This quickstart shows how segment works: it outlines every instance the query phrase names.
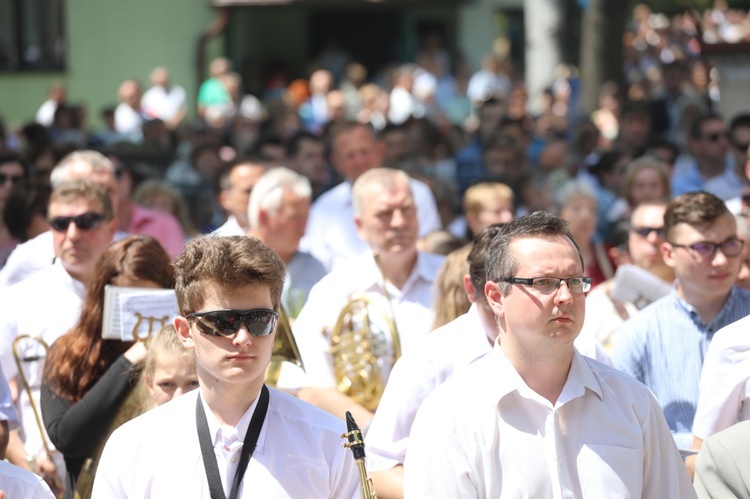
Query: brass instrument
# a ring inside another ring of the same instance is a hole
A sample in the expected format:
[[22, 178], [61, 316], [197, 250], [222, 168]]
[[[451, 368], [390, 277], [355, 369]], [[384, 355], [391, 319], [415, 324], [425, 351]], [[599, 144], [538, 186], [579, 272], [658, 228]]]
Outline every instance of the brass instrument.
[[358, 469], [360, 481], [360, 495], [362, 499], [376, 499], [377, 495], [371, 478], [368, 474], [365, 461], [366, 460], [363, 436], [351, 413], [347, 410], [346, 415], [347, 432], [341, 434], [341, 438], [347, 438], [347, 442], [343, 443], [342, 447], [351, 449]]
[[271, 360], [265, 372], [265, 384], [270, 386], [275, 387], [278, 381], [280, 374], [282, 362], [286, 361], [293, 363], [304, 370], [304, 367], [299, 350], [292, 332], [291, 325], [284, 307], [280, 304], [278, 323], [277, 329], [272, 351]]
[[[17, 369], [20, 382], [29, 399], [30, 406], [34, 415], [35, 421], [39, 430], [43, 449], [50, 461], [53, 461], [52, 454], [52, 446], [48, 439], [47, 433], [43, 423], [40, 410], [33, 396], [32, 389], [22, 365], [23, 362], [32, 362], [44, 360], [49, 350], [49, 346], [42, 338], [26, 334], [22, 334], [15, 338], [12, 344], [12, 350]], [[27, 356], [22, 356], [19, 350], [19, 346], [22, 340], [28, 340], [36, 343], [43, 348], [45, 355], [36, 354]], [[52, 482], [50, 485], [53, 491], [62, 491], [63, 487], [57, 476], [51, 477]], [[39, 473], [39, 469], [34, 469], [34, 473]]]
[[[334, 371], [339, 391], [345, 394], [357, 403], [372, 411], [376, 409], [384, 390], [385, 382], [381, 367], [378, 363], [380, 359], [389, 356], [385, 334], [391, 334], [393, 349], [391, 356], [393, 364], [400, 356], [400, 344], [394, 321], [386, 313], [379, 311], [373, 301], [363, 293], [354, 293], [340, 312], [330, 337]], [[382, 324], [375, 324], [373, 313], [384, 322], [387, 331], [383, 331]]]

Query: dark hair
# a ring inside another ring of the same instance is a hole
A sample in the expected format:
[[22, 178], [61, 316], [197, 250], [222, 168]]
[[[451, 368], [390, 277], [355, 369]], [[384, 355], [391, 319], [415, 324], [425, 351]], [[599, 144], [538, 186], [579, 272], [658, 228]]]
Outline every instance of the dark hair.
[[671, 232], [674, 227], [681, 223], [685, 223], [697, 228], [706, 228], [723, 215], [731, 215], [724, 202], [719, 198], [714, 195], [704, 191], [691, 192], [678, 196], [669, 202], [664, 217], [664, 228], [667, 238], [671, 237]]
[[164, 288], [172, 288], [174, 284], [173, 274], [168, 255], [159, 243], [152, 236], [128, 236], [110, 245], [98, 262], [88, 288], [82, 307], [81, 317], [75, 327], [55, 342], [50, 349], [44, 368], [44, 383], [62, 398], [75, 403], [94, 385], [129, 344], [116, 340], [102, 340], [103, 303], [105, 286], [112, 283], [116, 278], [149, 280]]
[[486, 276], [486, 281], [498, 282], [499, 290], [506, 296], [512, 287], [509, 283], [499, 282], [501, 279], [514, 276], [520, 265], [516, 256], [510, 249], [511, 242], [524, 238], [536, 238], [550, 240], [559, 237], [566, 237], [575, 248], [579, 256], [582, 269], [584, 265], [580, 251], [572, 236], [567, 221], [557, 216], [546, 212], [539, 211], [529, 215], [521, 217], [501, 226], [498, 233], [493, 239], [485, 260]]
[[484, 293], [484, 288], [487, 281], [486, 260], [494, 238], [498, 235], [503, 224], [494, 224], [485, 228], [478, 233], [474, 239], [472, 248], [468, 255], [467, 260], [469, 264], [469, 271], [470, 279], [475, 291], [475, 299], [481, 301], [486, 301], [486, 297]]
[[300, 149], [302, 141], [307, 140], [313, 141], [317, 143], [322, 143], [322, 139], [321, 137], [305, 131], [300, 131], [292, 136], [288, 141], [286, 145], [286, 150], [285, 152], [287, 157], [293, 157], [297, 155]]
[[689, 128], [689, 138], [696, 140], [702, 138], [702, 130], [703, 126], [706, 122], [714, 120], [718, 120], [723, 122], [723, 118], [719, 114], [711, 112], [702, 114], [692, 121]]
[[245, 156], [239, 159], [226, 163], [222, 163], [217, 173], [216, 179], [215, 192], [219, 193], [220, 192], [232, 188], [230, 179], [231, 175], [235, 168], [243, 165], [252, 164], [258, 164], [263, 165], [264, 162], [257, 156]]
[[253, 284], [264, 285], [269, 287], [274, 308], [278, 310], [286, 272], [285, 266], [278, 255], [257, 238], [247, 236], [218, 237], [209, 235], [196, 237], [187, 243], [183, 251], [173, 262], [175, 273], [175, 286], [180, 314], [184, 316], [199, 309], [203, 305], [205, 286], [210, 283], [218, 285], [229, 292]]
[[730, 134], [734, 132], [736, 128], [743, 127], [750, 128], [750, 113], [742, 113], [735, 116], [731, 121], [729, 125], [729, 130]]
[[47, 216], [47, 208], [51, 192], [51, 188], [47, 182], [33, 181], [35, 182], [24, 182], [14, 185], [4, 206], [3, 219], [6, 226], [12, 236], [22, 242], [28, 240], [27, 231], [35, 215], [42, 216], [45, 220]]

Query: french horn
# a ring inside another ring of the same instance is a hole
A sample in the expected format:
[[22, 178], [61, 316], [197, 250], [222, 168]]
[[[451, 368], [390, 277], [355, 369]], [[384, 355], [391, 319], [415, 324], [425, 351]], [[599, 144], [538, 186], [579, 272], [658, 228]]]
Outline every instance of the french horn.
[[[365, 293], [354, 293], [342, 309], [330, 334], [330, 351], [332, 358], [334, 373], [339, 391], [350, 397], [355, 402], [372, 411], [376, 409], [384, 390], [388, 372], [384, 372], [384, 366], [392, 366], [401, 354], [400, 341], [396, 325], [391, 313], [384, 311], [373, 295], [369, 296]], [[389, 303], [391, 297], [385, 296]]]

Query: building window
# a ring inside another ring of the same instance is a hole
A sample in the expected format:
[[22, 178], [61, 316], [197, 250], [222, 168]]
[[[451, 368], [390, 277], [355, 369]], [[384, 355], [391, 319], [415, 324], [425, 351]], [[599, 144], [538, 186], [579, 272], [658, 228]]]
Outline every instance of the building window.
[[59, 71], [64, 69], [66, 48], [63, 26], [64, 0], [0, 0], [0, 71]]

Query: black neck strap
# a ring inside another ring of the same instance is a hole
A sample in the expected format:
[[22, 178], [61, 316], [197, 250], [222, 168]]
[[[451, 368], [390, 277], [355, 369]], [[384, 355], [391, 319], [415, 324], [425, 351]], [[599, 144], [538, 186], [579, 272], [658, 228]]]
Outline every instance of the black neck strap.
[[[196, 418], [199, 441], [205, 470], [208, 481], [211, 499], [226, 499], [217, 462], [213, 444], [204, 409], [199, 394], [196, 405]], [[256, 408], [250, 422], [243, 444], [238, 465], [231, 488], [229, 499], [236, 499], [240, 482], [241, 482], [252, 454], [256, 446], [267, 411], [268, 406], [269, 394], [267, 387], [263, 385]]]

